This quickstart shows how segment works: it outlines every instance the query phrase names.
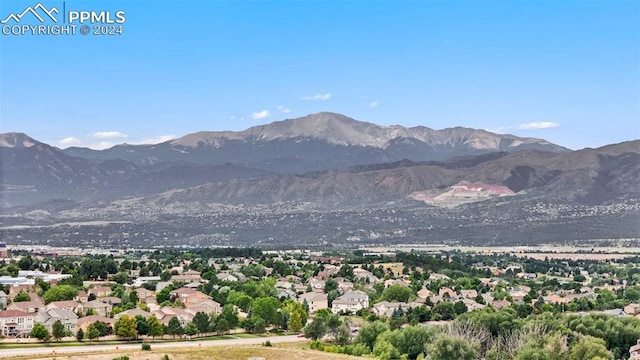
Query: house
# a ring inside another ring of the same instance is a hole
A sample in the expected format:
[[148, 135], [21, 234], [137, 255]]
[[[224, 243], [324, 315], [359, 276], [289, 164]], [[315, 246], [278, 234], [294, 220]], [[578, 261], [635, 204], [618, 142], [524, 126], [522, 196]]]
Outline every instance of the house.
[[511, 304], [508, 300], [504, 299], [503, 300], [495, 301], [491, 303], [492, 308], [497, 311], [498, 310], [502, 309], [502, 308], [511, 306]]
[[95, 314], [106, 317], [109, 317], [112, 311], [112, 305], [106, 302], [104, 302], [97, 300], [92, 300], [94, 301], [90, 301], [87, 303], [82, 305], [82, 310], [85, 312], [90, 309], [92, 309], [95, 313]]
[[425, 288], [423, 288], [417, 291], [417, 296], [421, 299], [426, 299], [434, 295], [431, 291]]
[[93, 295], [98, 298], [99, 297], [105, 297], [109, 295], [112, 291], [110, 287], [104, 286], [96, 286], [88, 290], [88, 295]]
[[185, 310], [193, 314], [194, 315], [198, 312], [203, 312], [207, 314], [212, 315], [210, 314], [220, 315], [222, 311], [222, 307], [221, 304], [211, 299], [205, 299], [203, 300], [187, 304]]
[[76, 327], [83, 330], [86, 334], [89, 325], [99, 321], [105, 323], [108, 327], [113, 328], [115, 321], [113, 318], [106, 317], [98, 315], [91, 315], [89, 316], [82, 317], [77, 320]]
[[640, 304], [634, 303], [632, 303], [624, 307], [624, 312], [628, 315], [635, 316], [636, 314], [640, 314]]
[[438, 295], [444, 299], [448, 297], [444, 295], [448, 295], [449, 298], [453, 298], [457, 297], [457, 293], [452, 289], [448, 287], [443, 287], [439, 289], [439, 293]]
[[298, 302], [307, 304], [309, 308], [309, 313], [313, 313], [321, 309], [328, 309], [328, 301], [327, 294], [323, 293], [315, 292], [310, 292], [300, 295], [298, 299]]
[[79, 312], [82, 308], [81, 304], [75, 301], [71, 300], [66, 300], [68, 301], [56, 301], [52, 302], [47, 305], [46, 306], [46, 310], [57, 309], [62, 309], [74, 312]]
[[34, 314], [18, 310], [5, 310], [0, 313], [0, 333], [7, 338], [28, 337], [34, 325]]
[[297, 293], [292, 290], [288, 289], [284, 289], [280, 288], [276, 295], [276, 298], [281, 299], [294, 299], [295, 301]]
[[153, 292], [147, 289], [141, 287], [141, 288], [134, 289], [140, 302], [146, 303], [152, 299], [154, 303], [155, 301], [155, 296]]
[[394, 285], [405, 286], [405, 287], [410, 285], [410, 282], [406, 281], [403, 279], [389, 279], [384, 282], [384, 287], [387, 288]]
[[486, 305], [478, 303], [475, 301], [471, 299], [465, 298], [464, 297], [461, 301], [464, 303], [467, 308], [468, 311], [472, 311], [480, 309], [484, 309], [486, 306]]
[[137, 308], [133, 309], [132, 309], [124, 311], [119, 313], [114, 316], [114, 319], [117, 320], [122, 317], [122, 316], [127, 315], [134, 318], [139, 315], [146, 319], [147, 317], [151, 315], [151, 313]]
[[83, 290], [79, 291], [77, 296], [73, 299], [83, 304], [88, 302], [88, 296], [89, 296], [87, 292]]
[[629, 360], [640, 360], [640, 339], [638, 339], [637, 342], [637, 344], [630, 347], [629, 351], [630, 355]]
[[448, 280], [451, 278], [446, 275], [437, 273], [431, 273], [429, 277], [429, 280], [433, 281], [442, 280]]
[[196, 281], [200, 282], [203, 281], [199, 272], [194, 270], [189, 270], [181, 274], [177, 275], [173, 275], [171, 278], [172, 281], [177, 281], [192, 282]]
[[380, 281], [380, 279], [371, 272], [367, 270], [360, 268], [354, 268], [353, 270], [353, 274], [355, 279], [364, 279], [364, 280], [369, 282], [370, 283], [376, 283]]
[[207, 300], [212, 298], [210, 296], [191, 288], [186, 288], [182, 287], [184, 288], [177, 289], [170, 292], [170, 294], [176, 298], [176, 299], [180, 299], [181, 303], [186, 306], [197, 303], [203, 300]]
[[193, 320], [194, 315], [187, 311], [180, 308], [166, 307], [166, 306], [156, 311], [152, 312], [152, 315], [155, 315], [158, 320], [165, 325], [169, 325], [168, 324], [172, 317], [176, 317], [180, 322], [181, 326], [185, 326], [185, 325]]
[[333, 301], [331, 310], [334, 314], [341, 313], [350, 313], [352, 314], [364, 308], [369, 308], [369, 298], [367, 294], [358, 290], [354, 291], [349, 291], [340, 296]]
[[313, 291], [324, 291], [325, 284], [325, 280], [318, 278], [311, 278], [308, 283], [311, 287]]
[[413, 308], [421, 305], [416, 303], [407, 304], [409, 303], [383, 301], [376, 304], [371, 308], [371, 312], [376, 315], [382, 317], [391, 317], [395, 311], [400, 310], [406, 312], [409, 308]]
[[110, 296], [106, 296], [108, 297], [103, 297], [97, 300], [105, 303], [107, 303], [111, 305], [118, 305], [122, 303], [122, 299], [121, 299], [118, 297]]
[[239, 278], [227, 272], [222, 272], [224, 273], [220, 273], [216, 274], [217, 279], [221, 281], [234, 282], [238, 282], [239, 280]]
[[4, 291], [0, 290], [0, 309], [4, 309], [7, 305], [8, 301], [8, 296]]
[[46, 310], [45, 303], [40, 300], [33, 300], [31, 301], [19, 302], [15, 302], [11, 304], [7, 307], [7, 310], [16, 310], [34, 314]]
[[70, 331], [73, 334], [75, 334], [77, 325], [78, 316], [72, 311], [65, 309], [54, 308], [44, 311], [42, 311], [35, 315], [34, 320], [35, 323], [43, 324], [51, 333], [53, 325], [56, 321], [60, 321], [64, 325], [65, 329]]
[[470, 289], [472, 290], [460, 290], [460, 295], [465, 298], [470, 299], [474, 299], [478, 296], [478, 292], [476, 290]]

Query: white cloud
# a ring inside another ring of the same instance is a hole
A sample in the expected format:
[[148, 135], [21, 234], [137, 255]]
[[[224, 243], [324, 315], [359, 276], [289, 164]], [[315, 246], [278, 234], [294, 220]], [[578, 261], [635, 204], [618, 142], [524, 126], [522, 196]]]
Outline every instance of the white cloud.
[[121, 138], [125, 138], [129, 137], [125, 134], [121, 132], [115, 131], [106, 131], [102, 132], [96, 132], [88, 136], [95, 139], [102, 139]]
[[332, 94], [328, 93], [326, 94], [318, 94], [311, 96], [306, 96], [301, 98], [301, 100], [319, 100], [324, 101], [329, 100], [332, 96]]
[[379, 106], [377, 105], [379, 105], [377, 101], [376, 101], [369, 103], [365, 104], [366, 107], [371, 108], [375, 108]]
[[81, 144], [82, 142], [81, 140], [74, 137], [67, 137], [57, 142], [61, 145], [68, 146]]
[[533, 123], [519, 124], [517, 128], [521, 130], [530, 130], [541, 129], [554, 128], [559, 127], [559, 124], [554, 122], [531, 122]]
[[291, 110], [280, 105], [280, 106], [277, 107], [277, 111], [278, 110], [281, 112], [286, 114], [291, 113]]
[[111, 142], [107, 141], [101, 141], [103, 142], [95, 143], [94, 144], [87, 146], [90, 148], [96, 150], [102, 150], [110, 148], [114, 146], [115, 146], [115, 144]]
[[229, 120], [233, 120], [237, 117], [234, 115], [232, 115], [228, 117]]
[[272, 114], [268, 111], [270, 110], [262, 110], [264, 111], [257, 112], [252, 114], [252, 119], [255, 120], [265, 119], [270, 117], [271, 115]]
[[145, 144], [157, 144], [172, 140], [176, 138], [176, 136], [172, 134], [167, 134], [169, 135], [163, 135], [151, 138], [141, 140], [141, 141], [133, 143], [134, 145]]

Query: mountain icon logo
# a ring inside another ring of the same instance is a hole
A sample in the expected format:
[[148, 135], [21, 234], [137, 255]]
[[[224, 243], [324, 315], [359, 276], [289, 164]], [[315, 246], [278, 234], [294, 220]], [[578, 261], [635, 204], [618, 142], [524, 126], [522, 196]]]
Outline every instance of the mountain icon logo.
[[20, 23], [23, 17], [30, 13], [35, 17], [42, 23], [46, 22], [45, 21], [45, 15], [52, 20], [57, 23], [58, 21], [54, 14], [58, 14], [59, 10], [55, 6], [48, 10], [42, 3], [39, 3], [34, 6], [30, 6], [20, 13], [12, 13], [0, 22], [4, 24], [8, 23], [12, 20], [16, 23]]

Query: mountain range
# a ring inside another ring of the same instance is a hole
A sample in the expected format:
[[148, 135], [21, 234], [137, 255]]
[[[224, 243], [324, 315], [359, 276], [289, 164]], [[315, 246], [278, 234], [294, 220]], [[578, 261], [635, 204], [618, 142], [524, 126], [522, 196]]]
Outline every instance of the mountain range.
[[[287, 204], [286, 214], [311, 214], [340, 211], [385, 211], [395, 207], [413, 215], [426, 211], [445, 214], [485, 211], [495, 212], [494, 216], [511, 217], [522, 204], [541, 201], [556, 206], [616, 207], [637, 204], [640, 197], [640, 140], [597, 148], [573, 151], [541, 139], [524, 138], [459, 127], [441, 130], [424, 127], [380, 126], [332, 113], [319, 113], [254, 127], [238, 132], [200, 132], [154, 145], [118, 145], [106, 150], [79, 148], [58, 149], [19, 133], [0, 134], [0, 210], [0, 226], [49, 223], [63, 220], [93, 220], [156, 221], [171, 214], [180, 228], [205, 214], [235, 212], [241, 218], [266, 207]], [[632, 205], [625, 213], [625, 219], [637, 219], [637, 209]], [[631, 225], [620, 236], [635, 231]], [[364, 219], [355, 222], [360, 228]], [[142, 219], [133, 214], [145, 214]]]

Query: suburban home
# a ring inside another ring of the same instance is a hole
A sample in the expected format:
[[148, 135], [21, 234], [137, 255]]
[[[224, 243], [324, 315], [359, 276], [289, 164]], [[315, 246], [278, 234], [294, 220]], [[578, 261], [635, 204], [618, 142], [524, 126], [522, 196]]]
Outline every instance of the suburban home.
[[634, 303], [632, 303], [624, 307], [624, 312], [628, 315], [635, 316], [636, 314], [640, 314], [640, 304]]
[[172, 281], [177, 281], [192, 282], [196, 281], [200, 282], [203, 281], [199, 272], [194, 270], [189, 270], [181, 274], [177, 275], [173, 275], [171, 278]]
[[226, 272], [222, 273], [220, 273], [216, 274], [217, 279], [221, 281], [234, 282], [238, 282], [239, 280], [239, 278], [235, 276], [230, 273]]
[[83, 290], [79, 291], [77, 296], [73, 299], [83, 304], [88, 302], [88, 296], [89, 296], [87, 292]]
[[629, 351], [630, 355], [629, 360], [640, 360], [640, 339], [638, 339], [637, 342], [637, 344], [630, 347]]
[[32, 300], [34, 301], [16, 302], [10, 304], [7, 308], [7, 310], [16, 310], [34, 314], [46, 310], [45, 303], [40, 300]]
[[194, 315], [180, 308], [167, 307], [165, 306], [160, 309], [151, 313], [154, 315], [165, 325], [169, 325], [168, 324], [172, 317], [176, 317], [180, 322], [181, 326], [185, 326], [189, 322], [193, 320]]
[[94, 300], [82, 305], [82, 309], [84, 313], [85, 312], [89, 309], [93, 309], [94, 313], [98, 315], [106, 317], [109, 317], [112, 311], [112, 305], [106, 302], [103, 302], [98, 300]]
[[451, 278], [446, 275], [437, 273], [431, 273], [429, 277], [429, 280], [433, 281], [442, 280], [447, 280]]
[[66, 309], [53, 308], [46, 311], [42, 311], [35, 315], [34, 322], [44, 325], [51, 333], [53, 325], [56, 321], [60, 321], [64, 325], [65, 329], [69, 330], [72, 334], [76, 334], [76, 329], [78, 317], [74, 312]]
[[135, 290], [135, 291], [137, 295], [140, 302], [146, 303], [153, 298], [153, 302], [155, 302], [155, 296], [153, 292], [147, 289], [141, 287], [136, 289]]
[[82, 305], [75, 301], [71, 300], [66, 300], [68, 301], [56, 301], [52, 302], [47, 305], [46, 306], [46, 310], [57, 309], [62, 309], [74, 312], [78, 312], [82, 310]]
[[115, 315], [114, 314], [114, 319], [117, 320], [122, 317], [122, 316], [127, 315], [134, 318], [139, 315], [145, 318], [146, 318], [151, 315], [151, 313], [137, 308], [133, 308], [135, 309], [130, 309], [119, 313]]
[[460, 295], [465, 298], [470, 299], [474, 299], [478, 296], [478, 292], [476, 290], [470, 289], [472, 290], [460, 290]]
[[109, 295], [112, 291], [110, 287], [104, 286], [96, 286], [88, 290], [88, 295], [93, 295], [98, 298], [99, 297], [104, 297]]
[[0, 331], [2, 335], [8, 338], [24, 337], [28, 337], [34, 325], [34, 314], [18, 310], [5, 310], [0, 313]]
[[417, 291], [417, 296], [422, 299], [426, 299], [434, 295], [431, 291], [425, 288], [423, 288]]
[[321, 309], [328, 309], [328, 301], [327, 294], [323, 293], [315, 292], [310, 292], [300, 295], [298, 299], [298, 302], [307, 304], [309, 308], [309, 313], [313, 313]]
[[502, 309], [502, 308], [511, 306], [511, 304], [508, 300], [504, 299], [503, 300], [495, 301], [491, 303], [492, 308], [497, 311], [498, 310]]
[[364, 308], [369, 308], [369, 299], [367, 294], [363, 292], [358, 290], [349, 291], [340, 296], [333, 301], [331, 310], [334, 314], [341, 313], [350, 313], [352, 314]]
[[446, 296], [444, 295], [448, 295], [449, 298], [455, 298], [457, 297], [457, 293], [452, 289], [448, 287], [443, 287], [439, 289], [439, 293], [438, 295], [444, 299]]
[[205, 299], [195, 302], [187, 304], [185, 310], [193, 314], [194, 315], [198, 312], [203, 312], [210, 315], [213, 314], [217, 315], [221, 314], [222, 310], [221, 304], [217, 302], [209, 298], [210, 299]]
[[8, 301], [8, 296], [4, 291], [0, 290], [0, 309], [4, 309], [7, 305]]
[[414, 303], [408, 304], [409, 303], [383, 301], [376, 304], [371, 308], [371, 312], [376, 315], [382, 317], [391, 317], [396, 310], [400, 309], [405, 312], [410, 308], [416, 307], [421, 304]]
[[99, 321], [105, 323], [108, 327], [113, 328], [115, 321], [113, 318], [106, 317], [98, 315], [91, 315], [89, 316], [82, 317], [77, 320], [77, 328], [82, 330], [86, 333], [89, 325]]
[[210, 296], [191, 288], [186, 288], [182, 287], [184, 288], [177, 289], [170, 292], [171, 295], [180, 300], [183, 305], [187, 306], [201, 302], [201, 301], [211, 299]]
[[122, 303], [122, 299], [118, 297], [110, 296], [106, 296], [108, 297], [103, 297], [98, 299], [98, 301], [100, 301], [104, 303], [107, 303], [111, 305], [118, 305]]
[[380, 281], [380, 279], [371, 272], [367, 270], [360, 268], [354, 268], [353, 270], [354, 278], [359, 279], [364, 279], [370, 282], [371, 283], [375, 283]]

